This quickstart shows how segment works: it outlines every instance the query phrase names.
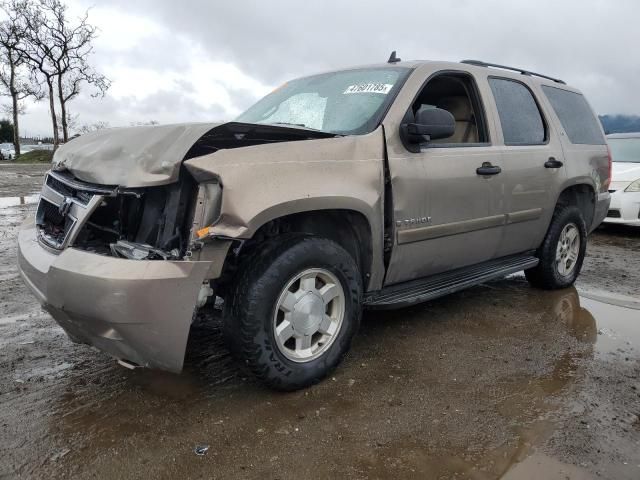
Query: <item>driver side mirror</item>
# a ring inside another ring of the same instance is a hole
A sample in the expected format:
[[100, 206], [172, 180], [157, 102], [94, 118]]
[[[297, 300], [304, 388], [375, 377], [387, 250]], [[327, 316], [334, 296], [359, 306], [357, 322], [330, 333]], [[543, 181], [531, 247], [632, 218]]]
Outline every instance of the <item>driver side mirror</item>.
[[451, 113], [443, 109], [437, 108], [425, 108], [424, 106], [419, 108], [415, 115], [415, 123], [405, 123], [401, 125], [401, 137], [409, 144], [419, 144], [438, 139], [447, 138], [453, 135], [455, 131], [455, 119]]

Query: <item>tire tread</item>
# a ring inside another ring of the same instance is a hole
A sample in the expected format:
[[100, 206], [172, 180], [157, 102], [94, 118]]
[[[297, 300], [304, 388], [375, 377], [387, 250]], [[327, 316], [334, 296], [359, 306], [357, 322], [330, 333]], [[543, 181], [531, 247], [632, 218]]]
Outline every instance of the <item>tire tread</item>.
[[[573, 205], [558, 205], [555, 210], [548, 230], [543, 241], [536, 254], [540, 261], [538, 265], [531, 269], [525, 270], [525, 275], [530, 284], [534, 287], [549, 290], [564, 288], [568, 287], [574, 283], [581, 269], [586, 249], [586, 241], [587, 237], [585, 221], [579, 209]], [[567, 278], [561, 277], [557, 272], [555, 266], [556, 245], [560, 234], [565, 225], [570, 222], [576, 223], [580, 232], [580, 250], [576, 266], [571, 276]]]
[[[362, 288], [358, 270], [354, 261], [344, 249], [334, 242], [323, 238], [305, 235], [287, 234], [276, 237], [249, 256], [241, 266], [235, 280], [235, 285], [230, 296], [228, 309], [225, 313], [224, 330], [225, 339], [232, 353], [241, 360], [257, 378], [271, 388], [288, 391], [295, 390], [318, 383], [338, 364], [346, 352], [352, 337], [359, 325]], [[298, 256], [304, 257], [319, 252], [324, 255], [347, 277], [347, 286], [351, 294], [347, 297], [352, 299], [352, 304], [347, 306], [346, 316], [350, 309], [357, 309], [349, 320], [356, 323], [351, 326], [352, 333], [343, 345], [334, 344], [331, 348], [343, 348], [339, 356], [329, 365], [316, 369], [317, 373], [311, 376], [292, 381], [274, 366], [273, 362], [265, 361], [265, 355], [272, 357], [277, 354], [273, 343], [271, 352], [267, 355], [264, 346], [257, 343], [256, 339], [264, 325], [255, 316], [264, 300], [258, 293], [264, 285], [271, 285], [281, 283], [278, 270], [272, 267], [275, 261], [286, 264], [297, 260], [284, 257], [293, 251]]]

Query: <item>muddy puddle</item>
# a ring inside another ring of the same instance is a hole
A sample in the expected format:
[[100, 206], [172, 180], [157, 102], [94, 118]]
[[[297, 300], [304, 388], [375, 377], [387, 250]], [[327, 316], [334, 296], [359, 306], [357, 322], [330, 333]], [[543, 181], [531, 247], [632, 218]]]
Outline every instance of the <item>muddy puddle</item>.
[[[91, 348], [70, 345], [64, 335], [43, 330], [18, 347], [25, 359], [15, 364], [10, 385], [3, 385], [0, 474], [44, 478], [61, 476], [111, 478], [461, 478], [542, 478], [534, 474], [544, 471], [547, 478], [640, 478], [640, 457], [638, 453], [640, 401], [634, 386], [640, 388], [640, 310], [578, 295], [576, 288], [551, 293], [530, 289], [521, 278], [510, 278], [420, 306], [393, 312], [368, 312], [351, 353], [334, 375], [312, 389], [288, 394], [270, 392], [255, 382], [229, 357], [221, 342], [219, 322], [214, 314], [201, 315], [192, 332], [185, 372], [180, 376], [144, 370], [127, 371]], [[584, 445], [570, 443], [607, 444], [609, 453], [585, 458]], [[207, 455], [197, 456], [193, 451], [197, 445], [209, 445]], [[626, 419], [626, 432], [612, 418]], [[613, 371], [617, 377], [616, 385], [606, 380]], [[562, 436], [571, 433], [571, 442]]]

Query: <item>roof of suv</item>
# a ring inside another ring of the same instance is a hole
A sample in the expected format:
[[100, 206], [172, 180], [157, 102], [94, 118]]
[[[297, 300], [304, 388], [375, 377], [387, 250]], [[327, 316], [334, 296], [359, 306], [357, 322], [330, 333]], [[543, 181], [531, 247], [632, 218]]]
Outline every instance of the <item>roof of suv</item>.
[[636, 138], [640, 138], [640, 132], [632, 132], [630, 133], [616, 133], [607, 135], [607, 138], [612, 139], [621, 139]]
[[427, 65], [435, 66], [439, 69], [445, 70], [450, 69], [455, 70], [463, 67], [473, 71], [481, 72], [487, 69], [498, 72], [502, 76], [517, 79], [524, 76], [538, 83], [574, 91], [575, 89], [569, 86], [562, 80], [545, 75], [519, 68], [485, 62], [474, 60], [464, 60], [460, 62], [425, 60], [410, 60], [408, 61], [401, 61], [371, 64], [350, 67], [335, 70], [335, 71], [356, 69], [361, 68], [385, 68], [402, 67], [414, 69]]

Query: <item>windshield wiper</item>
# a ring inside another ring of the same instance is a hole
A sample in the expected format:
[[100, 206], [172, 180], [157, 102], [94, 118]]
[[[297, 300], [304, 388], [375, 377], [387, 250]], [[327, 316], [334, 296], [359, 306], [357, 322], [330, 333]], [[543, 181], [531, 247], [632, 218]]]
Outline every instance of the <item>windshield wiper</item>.
[[[280, 122], [273, 122], [270, 124], [277, 125], [281, 125], [294, 126], [311, 129], [311, 128], [308, 127], [304, 124], [300, 123]], [[314, 129], [312, 129], [312, 130], [316, 130]]]
[[[317, 132], [329, 136], [344, 136], [344, 134], [327, 131], [314, 128], [308, 127], [304, 124], [300, 123], [284, 122], [246, 122], [247, 125], [278, 126], [282, 126], [305, 130], [312, 132]], [[237, 122], [240, 123], [246, 123], [244, 122]]]
[[330, 132], [306, 126], [306, 125], [301, 123], [279, 122], [270, 122], [269, 125], [280, 125], [301, 128], [303, 128], [307, 130], [329, 134], [334, 134], [334, 132]]

